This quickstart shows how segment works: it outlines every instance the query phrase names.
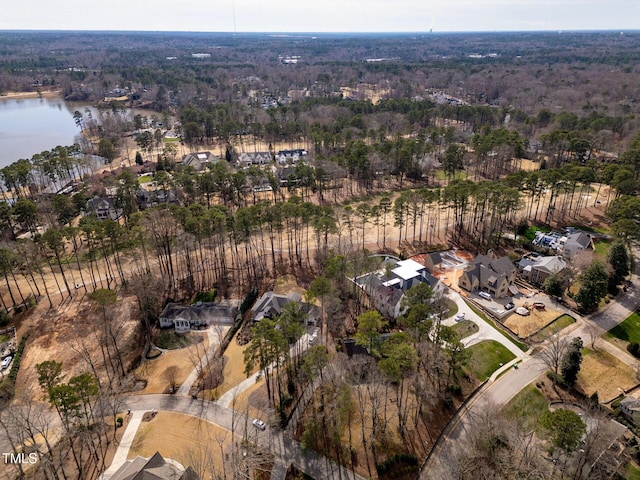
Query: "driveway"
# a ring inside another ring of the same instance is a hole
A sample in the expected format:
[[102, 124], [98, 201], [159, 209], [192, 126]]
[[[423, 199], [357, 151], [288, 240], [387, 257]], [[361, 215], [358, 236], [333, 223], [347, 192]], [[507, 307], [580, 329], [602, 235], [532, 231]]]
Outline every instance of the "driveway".
[[[518, 358], [525, 358], [526, 354], [516, 345], [498, 330], [476, 314], [469, 306], [459, 293], [450, 290], [446, 297], [455, 302], [458, 308], [458, 313], [465, 313], [465, 319], [473, 321], [479, 328], [478, 332], [463, 339], [462, 343], [467, 347], [486, 340], [495, 340], [504, 346]], [[443, 321], [444, 325], [450, 326], [456, 323], [454, 318], [450, 318]]]
[[244, 437], [249, 436], [261, 446], [286, 462], [294, 464], [300, 470], [316, 479], [329, 479], [333, 478], [363, 480], [364, 478], [345, 468], [339, 466], [325, 457], [310, 450], [303, 450], [300, 444], [288, 435], [274, 428], [269, 427], [264, 431], [260, 431], [251, 425], [251, 419], [233, 410], [205, 400], [167, 395], [154, 394], [133, 396], [123, 399], [123, 408], [129, 408], [132, 412], [149, 411], [154, 409], [158, 411], [169, 411], [197, 417], [222, 427]]

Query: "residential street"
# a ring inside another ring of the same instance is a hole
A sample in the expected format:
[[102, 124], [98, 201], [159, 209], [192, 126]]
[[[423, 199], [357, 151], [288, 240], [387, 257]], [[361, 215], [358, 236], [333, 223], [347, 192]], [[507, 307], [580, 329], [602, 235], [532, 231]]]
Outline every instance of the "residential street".
[[[540, 350], [533, 356], [529, 356], [519, 364], [519, 370], [510, 369], [493, 382], [489, 381], [486, 385], [467, 406], [459, 411], [444, 435], [443, 441], [421, 472], [420, 479], [438, 480], [447, 477], [447, 465], [456, 452], [466, 448], [467, 434], [475, 416], [480, 414], [493, 406], [502, 407], [521, 390], [548, 369], [540, 358]], [[589, 323], [594, 323], [600, 327], [598, 336], [619, 324], [640, 304], [639, 286], [635, 284], [625, 292], [620, 292], [616, 299], [603, 309], [588, 317], [583, 318], [574, 313], [572, 314], [577, 320], [576, 325], [565, 329], [558, 334], [564, 338], [581, 337], [586, 345], [590, 344], [591, 338]], [[630, 366], [637, 368], [638, 361], [626, 352], [601, 339], [597, 344], [597, 348], [602, 348]], [[636, 261], [634, 276], [637, 280], [640, 271], [640, 266]], [[634, 251], [634, 255], [638, 258], [638, 251]]]

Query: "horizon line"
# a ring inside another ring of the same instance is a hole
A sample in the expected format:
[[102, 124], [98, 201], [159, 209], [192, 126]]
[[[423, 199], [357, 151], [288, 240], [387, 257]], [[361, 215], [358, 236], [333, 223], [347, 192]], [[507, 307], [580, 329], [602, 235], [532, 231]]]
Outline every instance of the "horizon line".
[[20, 28], [18, 29], [0, 29], [0, 33], [18, 33], [22, 32], [35, 33], [155, 33], [194, 34], [214, 34], [235, 36], [240, 35], [279, 35], [283, 36], [296, 35], [384, 35], [430, 35], [453, 34], [480, 34], [537, 33], [557, 34], [568, 33], [640, 33], [640, 28], [628, 29], [621, 28], [595, 29], [556, 29], [534, 30], [472, 30], [428, 31], [240, 31], [236, 32], [228, 30], [211, 31], [197, 30], [168, 30], [138, 29], [134, 30], [122, 29], [71, 29], [37, 28]]

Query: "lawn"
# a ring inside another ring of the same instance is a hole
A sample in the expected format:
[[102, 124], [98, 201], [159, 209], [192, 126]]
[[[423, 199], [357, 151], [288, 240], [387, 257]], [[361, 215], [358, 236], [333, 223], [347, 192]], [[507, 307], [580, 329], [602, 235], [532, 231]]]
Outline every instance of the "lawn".
[[609, 338], [616, 338], [626, 342], [635, 342], [640, 343], [640, 315], [636, 312], [631, 313], [624, 321], [605, 334]]
[[551, 228], [547, 227], [537, 226], [529, 226], [525, 231], [524, 236], [531, 241], [535, 240], [535, 235], [537, 231], [545, 232], [546, 233], [551, 231]]
[[498, 342], [493, 340], [487, 340], [474, 345], [466, 349], [470, 352], [470, 356], [466, 363], [466, 367], [471, 374], [478, 380], [482, 382], [491, 376], [491, 374], [503, 365], [515, 358], [515, 355]]
[[149, 183], [153, 181], [153, 177], [149, 175], [145, 175], [145, 176], [138, 177], [138, 183], [142, 185], [143, 184]]
[[479, 328], [477, 324], [472, 321], [468, 320], [464, 320], [452, 326], [452, 329], [458, 334], [460, 339], [465, 338], [477, 332], [478, 332]]
[[542, 342], [559, 332], [571, 324], [575, 323], [575, 319], [569, 315], [565, 314], [559, 317], [546, 327], [534, 335], [531, 339], [536, 342]]
[[528, 431], [534, 430], [542, 414], [548, 411], [548, 402], [540, 391], [534, 385], [528, 385], [509, 401], [509, 403], [504, 407], [503, 411], [507, 417], [517, 421]]
[[600, 350], [592, 350], [585, 348], [583, 351], [583, 359], [576, 386], [578, 390], [589, 396], [597, 392], [600, 400], [604, 402], [616, 397], [621, 393], [620, 389], [626, 390], [633, 386], [637, 383], [635, 372], [633, 368], [623, 363], [616, 358], [604, 351]]
[[611, 243], [609, 240], [600, 240], [596, 242], [594, 242], [594, 248], [595, 254], [603, 259], [605, 259]]
[[625, 477], [624, 475], [625, 480], [640, 480], [640, 469], [634, 465], [630, 463], [628, 463], [626, 468], [625, 471]]

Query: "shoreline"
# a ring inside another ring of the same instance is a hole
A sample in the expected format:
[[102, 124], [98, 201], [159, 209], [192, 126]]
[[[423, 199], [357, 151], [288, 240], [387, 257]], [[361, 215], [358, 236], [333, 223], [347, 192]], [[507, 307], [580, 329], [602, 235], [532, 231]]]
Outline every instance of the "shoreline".
[[26, 99], [41, 98], [54, 98], [60, 96], [60, 90], [45, 90], [47, 91], [35, 92], [5, 92], [0, 94], [0, 100]]

